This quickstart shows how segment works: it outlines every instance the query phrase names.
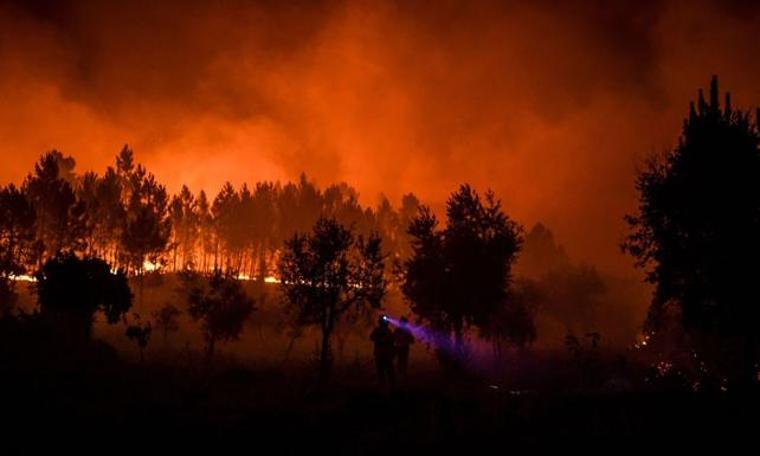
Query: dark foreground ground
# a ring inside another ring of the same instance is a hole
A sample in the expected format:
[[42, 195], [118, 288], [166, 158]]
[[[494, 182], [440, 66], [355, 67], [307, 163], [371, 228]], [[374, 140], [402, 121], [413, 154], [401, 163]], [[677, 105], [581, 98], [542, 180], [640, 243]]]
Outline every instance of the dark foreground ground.
[[143, 364], [123, 360], [109, 347], [101, 342], [84, 353], [50, 356], [49, 350], [18, 355], [19, 350], [4, 346], [0, 374], [3, 447], [9, 454], [39, 452], [52, 447], [62, 453], [119, 453], [129, 448], [132, 453], [152, 454], [169, 451], [212, 449], [208, 454], [243, 453], [276, 454], [452, 454], [505, 454], [519, 450], [553, 447], [630, 451], [632, 447], [656, 449], [667, 442], [680, 448], [754, 440], [759, 428], [757, 394], [701, 393], [650, 390], [634, 392], [572, 391], [557, 385], [533, 391], [502, 388], [474, 375], [454, 381], [435, 370], [419, 371], [394, 393], [381, 391], [367, 366], [345, 366], [337, 369], [329, 387], [316, 387], [312, 366], [249, 366], [221, 361], [212, 370], [156, 361]]
[[244, 453], [279, 454], [503, 454], [549, 448], [630, 452], [633, 448], [656, 452], [666, 443], [681, 449], [717, 445], [722, 449], [748, 442], [742, 453], [755, 454], [760, 434], [760, 394], [732, 392], [694, 393], [681, 379], [648, 381], [645, 364], [624, 354], [578, 360], [532, 355], [507, 361], [508, 369], [496, 375], [481, 366], [456, 375], [444, 375], [433, 361], [423, 362], [420, 351], [415, 355], [408, 379], [391, 392], [378, 387], [370, 358], [343, 361], [337, 366], [329, 384], [320, 386], [313, 363], [274, 356], [258, 363], [219, 354], [210, 369], [198, 354], [152, 349], [144, 363], [97, 339], [84, 343], [71, 340], [70, 334], [38, 318], [0, 318], [0, 454], [43, 453], [52, 448], [55, 454], [158, 454], [178, 454], [183, 450], [213, 454]]

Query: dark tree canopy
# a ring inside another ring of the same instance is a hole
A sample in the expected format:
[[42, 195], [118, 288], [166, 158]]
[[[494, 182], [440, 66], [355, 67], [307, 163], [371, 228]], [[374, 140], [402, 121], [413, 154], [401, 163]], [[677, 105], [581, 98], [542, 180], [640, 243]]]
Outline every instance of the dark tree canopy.
[[59, 152], [54, 150], [43, 155], [35, 166], [34, 172], [29, 175], [24, 182], [22, 189], [35, 210], [36, 218], [35, 224], [36, 230], [36, 238], [39, 243], [39, 253], [49, 257], [63, 250], [81, 250], [84, 246], [84, 240], [86, 236], [86, 206], [78, 199], [72, 184], [74, 161], [71, 157], [65, 157]]
[[[121, 238], [122, 261], [126, 264], [127, 269], [142, 274], [146, 260], [157, 265], [163, 259], [162, 254], [166, 251], [171, 233], [171, 220], [169, 216], [169, 198], [165, 187], [157, 182], [154, 175], [147, 172], [140, 164], [133, 168], [128, 168], [122, 171], [123, 177], [126, 181], [126, 191], [124, 195], [126, 217]], [[131, 150], [125, 148], [121, 156], [123, 160], [128, 161], [126, 157], [131, 157]]]
[[638, 178], [639, 206], [637, 214], [627, 217], [632, 231], [624, 247], [647, 271], [648, 279], [656, 288], [648, 319], [650, 329], [657, 331], [668, 314], [677, 314], [703, 359], [728, 376], [738, 368], [747, 376], [751, 375], [758, 357], [758, 339], [760, 319], [760, 290], [757, 286], [757, 278], [760, 274], [760, 170], [760, 156], [757, 117], [751, 119], [750, 114], [732, 107], [729, 94], [720, 104], [717, 78], [713, 78], [708, 101], [700, 91], [697, 105], [692, 104], [677, 148], [662, 158], [652, 160]]
[[489, 191], [483, 200], [469, 185], [462, 185], [447, 201], [447, 225], [442, 231], [438, 227], [438, 221], [428, 208], [423, 207], [409, 225], [409, 233], [412, 238], [412, 256], [404, 263], [404, 279], [402, 291], [411, 304], [413, 312], [437, 329], [453, 333], [460, 349], [463, 333], [467, 326], [474, 325], [482, 328], [489, 325], [489, 321], [507, 301], [512, 265], [521, 246], [521, 227], [507, 217], [493, 193]]
[[152, 326], [150, 322], [142, 323], [141, 324], [139, 315], [134, 315], [135, 321], [127, 326], [125, 333], [126, 337], [137, 345], [140, 353], [140, 362], [144, 362], [144, 352], [148, 345], [152, 331]]
[[12, 184], [8, 186], [0, 188], [0, 316], [10, 313], [15, 306], [17, 298], [15, 287], [15, 277], [22, 275], [26, 272], [26, 265], [34, 261], [34, 245], [35, 235], [34, 230], [35, 216], [34, 209], [24, 193]]
[[164, 342], [168, 342], [168, 333], [179, 330], [179, 322], [178, 320], [182, 313], [182, 311], [172, 304], [168, 303], [153, 313], [155, 325], [158, 329], [162, 331]]
[[46, 262], [36, 275], [37, 281], [36, 288], [41, 314], [62, 317], [68, 320], [81, 322], [88, 335], [91, 329], [92, 319], [96, 312], [102, 312], [109, 324], [117, 323], [132, 305], [132, 296], [126, 276], [123, 271], [112, 272], [110, 266], [101, 259], [87, 257], [82, 259], [71, 253], [61, 253]]
[[510, 288], [508, 297], [504, 304], [500, 306], [480, 329], [480, 335], [491, 341], [498, 361], [501, 359], [504, 344], [510, 344], [520, 348], [526, 347], [535, 341], [537, 337], [535, 318], [539, 306], [545, 299], [541, 290], [536, 282], [528, 279], [515, 280]]
[[539, 282], [543, 288], [544, 300], [544, 312], [562, 323], [568, 333], [580, 333], [598, 330], [599, 315], [603, 309], [604, 300], [607, 287], [601, 275], [593, 266], [568, 264], [563, 267], [551, 270], [543, 276]]
[[172, 262], [174, 270], [197, 267], [198, 263], [195, 257], [196, 248], [200, 229], [200, 218], [197, 209], [198, 203], [193, 195], [187, 186], [183, 186], [179, 194], [174, 196], [169, 207], [169, 211], [171, 222], [172, 240], [170, 244], [172, 251]]
[[[256, 278], [263, 282], [273, 272], [284, 243], [295, 233], [309, 231], [320, 216], [331, 217], [366, 237], [375, 232], [383, 239], [384, 254], [390, 263], [409, 254], [409, 239], [403, 230], [419, 203], [414, 195], [405, 195], [398, 211], [383, 197], [376, 207], [361, 206], [357, 190], [343, 182], [320, 188], [303, 173], [296, 182], [258, 182], [235, 187], [228, 182], [211, 198], [202, 190], [196, 195], [186, 186], [172, 196], [150, 171], [137, 161], [131, 148], [126, 144], [116, 156], [113, 164], [100, 174], [90, 171], [80, 175], [75, 172], [75, 159], [54, 150], [42, 155], [20, 190], [14, 190], [16, 197], [32, 209], [34, 221], [29, 245], [14, 244], [16, 263], [28, 275], [59, 251], [71, 251], [84, 255], [102, 258], [130, 275], [142, 276], [145, 271], [170, 269], [175, 272], [188, 269], [210, 274], [216, 269], [241, 278]], [[4, 198], [0, 211], [11, 221], [20, 221], [12, 198]], [[11, 289], [13, 284], [6, 284], [3, 289]]]
[[367, 238], [361, 236], [355, 237], [352, 231], [330, 218], [319, 218], [310, 234], [297, 234], [287, 242], [278, 267], [281, 283], [280, 287], [288, 304], [298, 323], [302, 325], [313, 325], [319, 327], [322, 333], [322, 344], [320, 354], [322, 373], [325, 377], [329, 374], [331, 353], [330, 338], [340, 318], [349, 310], [366, 306], [378, 308], [384, 295], [387, 284], [384, 275], [384, 258], [379, 237], [374, 235]]
[[88, 222], [87, 232], [89, 236], [87, 240], [88, 252], [101, 257], [105, 257], [117, 247], [117, 241], [121, 236], [126, 218], [126, 212], [121, 202], [123, 187], [121, 180], [113, 168], [109, 167], [102, 178], [92, 172], [86, 173], [82, 178], [78, 193], [80, 198], [84, 203], [88, 211], [87, 224]]
[[34, 245], [35, 235], [34, 230], [35, 216], [34, 209], [24, 194], [12, 184], [6, 187], [0, 187], [0, 316], [11, 311], [15, 304], [16, 298], [14, 278], [26, 272], [26, 265], [34, 261]]
[[196, 322], [200, 322], [206, 343], [207, 355], [209, 359], [213, 358], [217, 342], [225, 342], [236, 339], [240, 336], [245, 322], [255, 310], [254, 302], [246, 293], [238, 279], [218, 271], [208, 278], [196, 273], [187, 271], [182, 273], [182, 278], [189, 316]]
[[565, 269], [571, 266], [571, 261], [563, 246], [559, 245], [556, 240], [554, 234], [548, 227], [541, 223], [536, 223], [525, 235], [515, 273], [518, 275], [535, 279], [539, 279], [548, 271]]

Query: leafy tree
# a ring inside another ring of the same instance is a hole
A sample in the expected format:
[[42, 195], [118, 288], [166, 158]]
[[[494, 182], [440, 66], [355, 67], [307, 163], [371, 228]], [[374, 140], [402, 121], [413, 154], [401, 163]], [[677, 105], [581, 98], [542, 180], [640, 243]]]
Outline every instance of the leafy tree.
[[544, 297], [538, 283], [531, 280], [524, 279], [515, 281], [511, 288], [506, 300], [480, 329], [481, 335], [492, 342], [496, 361], [501, 361], [504, 345], [509, 344], [522, 348], [534, 342], [537, 336], [535, 321], [535, 316], [539, 306], [543, 302]]
[[34, 231], [35, 213], [30, 203], [21, 191], [12, 185], [0, 188], [0, 316], [9, 313], [15, 305], [16, 298], [14, 277], [25, 273], [32, 260], [34, 243]]
[[365, 212], [358, 202], [358, 194], [355, 189], [344, 183], [329, 185], [322, 194], [322, 215], [333, 218], [340, 223], [346, 226], [350, 226], [359, 233], [367, 233], [374, 229], [374, 216], [371, 210]]
[[163, 254], [166, 250], [171, 232], [171, 221], [168, 215], [168, 197], [165, 187], [157, 182], [152, 174], [147, 174], [142, 166], [138, 164], [133, 175], [129, 176], [130, 197], [126, 213], [126, 220], [121, 240], [122, 257], [129, 271], [142, 275], [146, 260], [154, 264], [159, 264]]
[[224, 342], [237, 339], [243, 330], [244, 324], [255, 309], [253, 300], [246, 294], [239, 280], [230, 275], [217, 271], [208, 279], [194, 272], [186, 271], [181, 274], [186, 298], [188, 313], [193, 320], [201, 323], [206, 345], [207, 358], [210, 362], [213, 358], [217, 342]]
[[125, 333], [128, 339], [132, 340], [138, 347], [140, 355], [140, 362], [144, 363], [144, 352], [150, 340], [152, 329], [150, 322], [142, 323], [140, 321], [140, 317], [138, 314], [134, 314], [135, 322], [127, 326]]
[[179, 328], [179, 324], [178, 320], [183, 311], [171, 304], [168, 303], [153, 313], [155, 324], [158, 329], [162, 331], [164, 343], [168, 343], [168, 336], [169, 332], [176, 332]]
[[387, 285], [384, 275], [384, 261], [379, 236], [355, 237], [352, 231], [331, 218], [319, 218], [310, 234], [297, 234], [287, 241], [278, 265], [280, 286], [287, 303], [301, 325], [313, 325], [320, 329], [322, 337], [320, 353], [320, 372], [323, 380], [328, 379], [331, 369], [331, 337], [338, 321], [346, 312], [366, 306], [379, 307]]
[[[412, 255], [404, 264], [402, 291], [411, 302], [412, 311], [436, 329], [453, 336], [456, 351], [461, 355], [464, 351], [463, 336], [468, 326], [486, 327], [491, 319], [507, 301], [512, 266], [521, 245], [521, 228], [507, 217], [492, 192], [487, 193], [483, 201], [469, 185], [462, 185], [447, 201], [447, 227], [439, 231], [437, 218], [426, 208], [422, 208], [409, 227], [409, 232], [412, 237]], [[441, 350], [438, 355], [447, 356], [448, 350]]]
[[[59, 152], [54, 150], [43, 155], [35, 166], [34, 172], [29, 175], [23, 183], [22, 190], [34, 208], [36, 217], [36, 238], [39, 243], [39, 265], [45, 259], [63, 250], [73, 250], [78, 251], [83, 249], [86, 236], [86, 207], [77, 197], [69, 175], [73, 166], [73, 158], [64, 156]], [[61, 171], [61, 164], [67, 166], [67, 174]]]
[[227, 183], [211, 202], [203, 191], [196, 198], [186, 186], [172, 197], [147, 169], [136, 162], [133, 150], [126, 144], [117, 155], [114, 164], [101, 175], [89, 171], [80, 177], [75, 174], [75, 160], [55, 150], [43, 155], [25, 181], [21, 190], [35, 211], [35, 262], [39, 266], [58, 251], [69, 251], [102, 258], [116, 267], [123, 267], [129, 275], [143, 276], [145, 264], [151, 263], [159, 268], [172, 262], [174, 270], [189, 268], [207, 272], [217, 268], [227, 272], [264, 279], [274, 267], [281, 247], [294, 233], [308, 231], [320, 216], [335, 218], [340, 223], [365, 236], [377, 232], [380, 236], [390, 265], [408, 255], [408, 236], [403, 229], [420, 203], [413, 195], [406, 195], [398, 213], [385, 198], [376, 209], [361, 206], [357, 191], [345, 183], [331, 185], [322, 190], [302, 173], [297, 181], [285, 184], [261, 182], [249, 187], [246, 183], [238, 190]]
[[240, 272], [239, 260], [245, 248], [245, 240], [240, 221], [241, 215], [241, 202], [240, 195], [228, 181], [214, 200], [211, 210], [213, 217], [217, 243], [215, 255], [215, 267], [236, 275]]
[[277, 218], [277, 195], [278, 187], [269, 182], [257, 183], [251, 200], [252, 212], [250, 229], [252, 256], [250, 277], [254, 276], [253, 263], [258, 260], [256, 273], [259, 280], [263, 281], [267, 276], [268, 253], [279, 247], [276, 240]]
[[567, 269], [572, 266], [570, 259], [563, 247], [556, 242], [553, 232], [542, 223], [537, 223], [525, 236], [519, 258], [515, 268], [515, 274], [533, 279], [540, 279], [544, 277], [547, 272]]
[[201, 191], [197, 199], [197, 209], [196, 216], [198, 220], [198, 235], [200, 243], [201, 264], [200, 270], [206, 273], [209, 269], [209, 263], [208, 259], [209, 255], [215, 252], [214, 246], [216, 245], [214, 237], [213, 220], [210, 210], [210, 205], [205, 192]]
[[412, 237], [408, 231], [412, 221], [418, 214], [421, 206], [419, 199], [414, 194], [410, 193], [402, 196], [401, 206], [398, 212], [398, 226], [396, 230], [397, 244], [396, 251], [400, 261], [406, 261], [412, 254]]
[[396, 260], [396, 256], [399, 249], [398, 245], [401, 240], [398, 235], [399, 231], [399, 219], [398, 215], [392, 206], [390, 202], [385, 196], [382, 196], [374, 214], [374, 230], [381, 234], [383, 241], [383, 247], [389, 259]]
[[140, 180], [144, 177], [144, 169], [137, 168], [134, 158], [134, 152], [129, 146], [125, 144], [119, 153], [116, 158], [116, 167], [115, 172], [119, 179], [122, 189], [122, 204], [125, 206], [129, 204], [133, 193], [138, 189]]
[[181, 256], [181, 264], [182, 268], [195, 266], [194, 256], [198, 239], [199, 227], [199, 217], [196, 209], [197, 203], [194, 196], [190, 191], [188, 187], [183, 185], [179, 195], [174, 196], [171, 201], [169, 212], [171, 220], [172, 232], [173, 268], [176, 272], [177, 266], [178, 256]]
[[405, 296], [412, 304], [412, 309], [419, 315], [426, 319], [429, 325], [438, 330], [449, 332], [451, 328], [443, 302], [447, 299], [448, 274], [447, 259], [444, 251], [445, 239], [439, 227], [438, 219], [427, 206], [421, 206], [417, 216], [411, 219], [408, 231], [412, 239], [412, 255], [404, 262], [402, 274], [402, 291]]
[[85, 339], [90, 340], [93, 318], [96, 312], [102, 312], [109, 324], [116, 324], [131, 307], [133, 297], [129, 287], [126, 275], [123, 271], [112, 272], [110, 266], [101, 259], [89, 257], [80, 259], [72, 253], [59, 253], [45, 263], [36, 274], [37, 283], [36, 287], [37, 297], [42, 315], [51, 317], [54, 321], [60, 321]]
[[543, 313], [554, 318], [563, 324], [568, 332], [596, 331], [599, 325], [599, 317], [607, 287], [602, 277], [594, 267], [586, 265], [573, 265], [568, 263], [563, 266], [551, 270], [542, 277], [539, 282], [544, 290]]
[[87, 232], [91, 235], [87, 246], [89, 253], [103, 258], [109, 258], [115, 263], [117, 259], [118, 245], [126, 223], [126, 210], [122, 202], [122, 194], [123, 190], [122, 183], [117, 173], [112, 167], [108, 167], [106, 172], [102, 178], [94, 173], [86, 173], [83, 177], [78, 191], [80, 199], [84, 202], [88, 214], [87, 221], [89, 225]]
[[549, 344], [559, 346], [565, 333], [581, 334], [605, 328], [607, 341], [626, 346], [630, 343], [630, 339], [640, 333], [640, 323], [635, 323], [640, 296], [646, 293], [642, 286], [634, 280], [600, 273], [593, 265], [574, 262], [556, 240], [551, 230], [541, 223], [537, 223], [526, 235], [515, 269], [516, 277], [534, 281], [541, 291], [540, 311], [536, 316], [537, 322], [543, 345]]
[[717, 78], [713, 78], [708, 101], [700, 91], [697, 106], [692, 103], [677, 147], [669, 154], [652, 160], [638, 177], [639, 206], [636, 214], [626, 217], [632, 231], [623, 247], [647, 271], [647, 280], [656, 286], [648, 317], [648, 328], [653, 331], [666, 327], [667, 315], [675, 315], [688, 333], [700, 360], [721, 376], [744, 383], [754, 380], [759, 351], [760, 291], [756, 284], [760, 269], [757, 259], [760, 255], [760, 136], [758, 132], [758, 117], [751, 119], [749, 113], [733, 108], [728, 93], [721, 107]]
[[288, 183], [281, 190], [277, 205], [279, 221], [279, 230], [280, 238], [278, 244], [281, 245], [292, 237], [294, 233], [304, 233], [309, 231], [323, 214], [323, 199], [322, 194], [315, 184], [309, 180], [305, 174], [301, 174], [298, 183]]

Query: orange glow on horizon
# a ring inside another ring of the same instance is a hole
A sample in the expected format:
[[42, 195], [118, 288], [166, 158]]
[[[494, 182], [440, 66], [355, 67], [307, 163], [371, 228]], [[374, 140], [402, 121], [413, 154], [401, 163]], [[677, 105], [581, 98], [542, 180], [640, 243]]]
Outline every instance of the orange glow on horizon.
[[304, 172], [322, 186], [343, 180], [358, 189], [363, 204], [374, 205], [382, 192], [397, 204], [403, 194], [411, 191], [438, 210], [455, 186], [467, 181], [479, 189], [493, 188], [512, 217], [528, 227], [540, 220], [552, 228], [572, 256], [630, 275], [631, 263], [617, 248], [625, 228], [622, 216], [636, 207], [633, 175], [645, 156], [674, 146], [689, 101], [714, 71], [745, 104], [760, 103], [760, 87], [754, 79], [756, 60], [736, 57], [757, 55], [755, 35], [760, 17], [733, 13], [716, 2], [702, 1], [698, 7], [668, 1], [656, 6], [593, 8], [515, 4], [389, 4], [378, 2], [249, 5], [233, 3], [145, 3], [131, 6], [106, 2], [71, 8], [51, 18], [20, 6], [0, 6], [0, 134], [0, 182], [21, 182], [41, 153], [54, 148], [78, 159], [77, 171], [104, 171], [124, 143], [131, 144], [138, 158], [174, 193], [185, 183], [195, 192], [204, 189], [213, 196], [227, 179], [237, 186], [262, 180], [288, 181]]

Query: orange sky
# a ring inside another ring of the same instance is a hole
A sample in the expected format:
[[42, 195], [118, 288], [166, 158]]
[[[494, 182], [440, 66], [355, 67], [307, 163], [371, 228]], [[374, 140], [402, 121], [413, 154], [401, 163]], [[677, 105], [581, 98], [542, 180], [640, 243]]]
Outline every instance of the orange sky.
[[183, 183], [215, 192], [226, 179], [234, 182], [294, 178], [303, 170], [322, 185], [343, 179], [359, 189], [364, 203], [374, 203], [381, 192], [396, 200], [408, 190], [437, 205], [461, 182], [495, 189], [514, 218], [528, 226], [540, 220], [547, 223], [574, 257], [630, 274], [632, 262], [619, 253], [618, 243], [624, 234], [623, 215], [635, 206], [634, 175], [644, 156], [673, 147], [690, 99], [717, 72], [739, 106], [759, 104], [760, 10], [734, 2], [550, 2], [392, 2], [177, 2], [34, 1], [0, 3], [0, 182], [20, 181], [41, 153], [54, 147], [77, 158], [79, 170], [102, 171], [125, 142], [133, 146], [139, 158], [173, 191]]

